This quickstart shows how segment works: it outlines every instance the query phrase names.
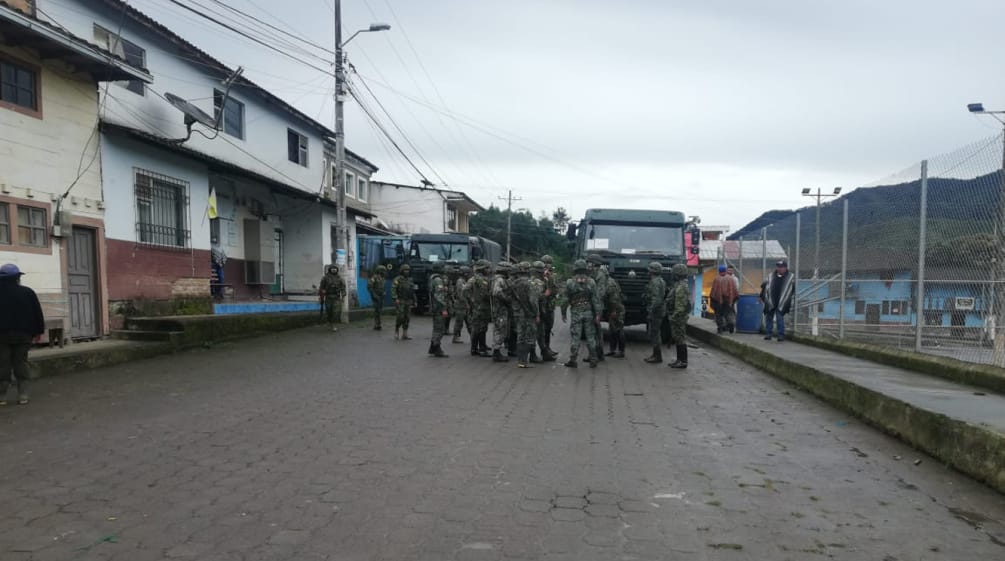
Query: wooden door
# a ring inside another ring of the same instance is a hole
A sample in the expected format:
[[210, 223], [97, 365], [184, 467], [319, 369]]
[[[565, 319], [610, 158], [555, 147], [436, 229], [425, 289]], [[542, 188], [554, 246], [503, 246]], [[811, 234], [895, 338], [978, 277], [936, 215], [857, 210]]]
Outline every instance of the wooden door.
[[69, 241], [68, 258], [68, 286], [70, 325], [70, 337], [75, 338], [89, 338], [99, 336], [97, 305], [99, 300], [97, 290], [96, 230], [87, 228], [75, 227]]

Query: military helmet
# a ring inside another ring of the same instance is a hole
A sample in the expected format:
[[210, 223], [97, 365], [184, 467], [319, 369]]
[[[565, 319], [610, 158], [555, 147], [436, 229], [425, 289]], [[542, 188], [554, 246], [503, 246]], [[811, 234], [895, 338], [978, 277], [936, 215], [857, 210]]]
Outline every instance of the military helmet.
[[491, 268], [491, 265], [487, 260], [483, 259], [479, 259], [474, 266], [475, 271], [483, 270]]
[[554, 261], [552, 257], [552, 256], [546, 254], [541, 256], [540, 261], [544, 263], [546, 265], [552, 265]]
[[673, 266], [671, 270], [672, 276], [677, 279], [682, 279], [688, 277], [688, 267], [684, 264], [678, 263]]
[[544, 262], [539, 260], [540, 261], [534, 261], [531, 265], [532, 270], [537, 273], [543, 273], [546, 267]]
[[400, 268], [400, 272], [403, 274], [409, 274], [411, 270], [410, 265], [406, 264], [403, 264]]
[[602, 258], [599, 254], [592, 253], [587, 256], [587, 262], [595, 264], [603, 264], [604, 262]]
[[512, 264], [506, 261], [501, 261], [496, 265], [495, 269], [497, 273], [507, 274], [512, 272]]
[[336, 264], [332, 264], [327, 267], [327, 272], [329, 273], [333, 273], [337, 274], [339, 272], [339, 268]]
[[663, 267], [659, 262], [655, 261], [651, 261], [648, 265], [648, 272], [658, 274], [662, 273]]
[[463, 275], [467, 275], [471, 274], [472, 270], [470, 266], [464, 265], [463, 264], [460, 268], [460, 273]]
[[523, 261], [517, 265], [517, 274], [529, 274], [531, 269], [531, 262]]
[[432, 272], [437, 273], [443, 273], [445, 270], [445, 263], [441, 261], [437, 261], [432, 264], [431, 268]]
[[585, 259], [577, 259], [573, 265], [574, 272], [584, 272], [588, 270], [588, 265]]

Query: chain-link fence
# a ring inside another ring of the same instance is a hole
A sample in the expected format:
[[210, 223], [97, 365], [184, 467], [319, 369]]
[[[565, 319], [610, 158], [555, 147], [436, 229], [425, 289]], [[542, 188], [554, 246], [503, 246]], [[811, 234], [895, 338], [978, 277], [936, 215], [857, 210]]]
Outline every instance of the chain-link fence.
[[868, 186], [840, 195], [828, 190], [803, 192], [814, 200], [812, 205], [767, 227], [765, 238], [787, 248], [798, 283], [795, 321], [799, 332], [945, 356], [966, 361], [1005, 366], [1005, 259], [999, 233], [1005, 220], [1002, 135], [932, 158]]

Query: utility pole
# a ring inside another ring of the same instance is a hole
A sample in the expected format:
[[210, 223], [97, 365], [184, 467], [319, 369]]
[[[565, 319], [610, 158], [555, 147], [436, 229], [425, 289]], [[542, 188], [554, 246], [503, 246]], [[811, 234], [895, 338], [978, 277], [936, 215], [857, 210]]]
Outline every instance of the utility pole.
[[[335, 79], [335, 163], [331, 185], [336, 191], [337, 216], [336, 221], [336, 260], [339, 254], [338, 250], [343, 250], [346, 257], [346, 263], [339, 265], [340, 274], [348, 287], [347, 257], [348, 253], [348, 236], [345, 194], [345, 148], [344, 115], [345, 82], [343, 52], [341, 12], [341, 0], [333, 0], [334, 17], [335, 65], [334, 75]], [[348, 289], [341, 306], [342, 316], [341, 321], [348, 321]]]
[[511, 261], [511, 229], [512, 207], [512, 201], [521, 201], [523, 198], [513, 198], [512, 190], [508, 190], [508, 197], [498, 197], [499, 200], [507, 200], [507, 226], [506, 249], [506, 260]]

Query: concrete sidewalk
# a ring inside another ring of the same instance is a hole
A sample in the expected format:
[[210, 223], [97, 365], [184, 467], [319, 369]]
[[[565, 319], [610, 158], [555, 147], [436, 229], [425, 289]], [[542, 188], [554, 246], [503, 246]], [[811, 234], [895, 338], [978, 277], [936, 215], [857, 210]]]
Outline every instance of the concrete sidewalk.
[[1005, 493], [1005, 396], [979, 388], [907, 370], [879, 364], [832, 351], [788, 341], [782, 343], [764, 340], [762, 335], [752, 334], [717, 335], [713, 321], [692, 319], [688, 332], [693, 338], [737, 356], [749, 363], [788, 381], [900, 438], [951, 466]]

